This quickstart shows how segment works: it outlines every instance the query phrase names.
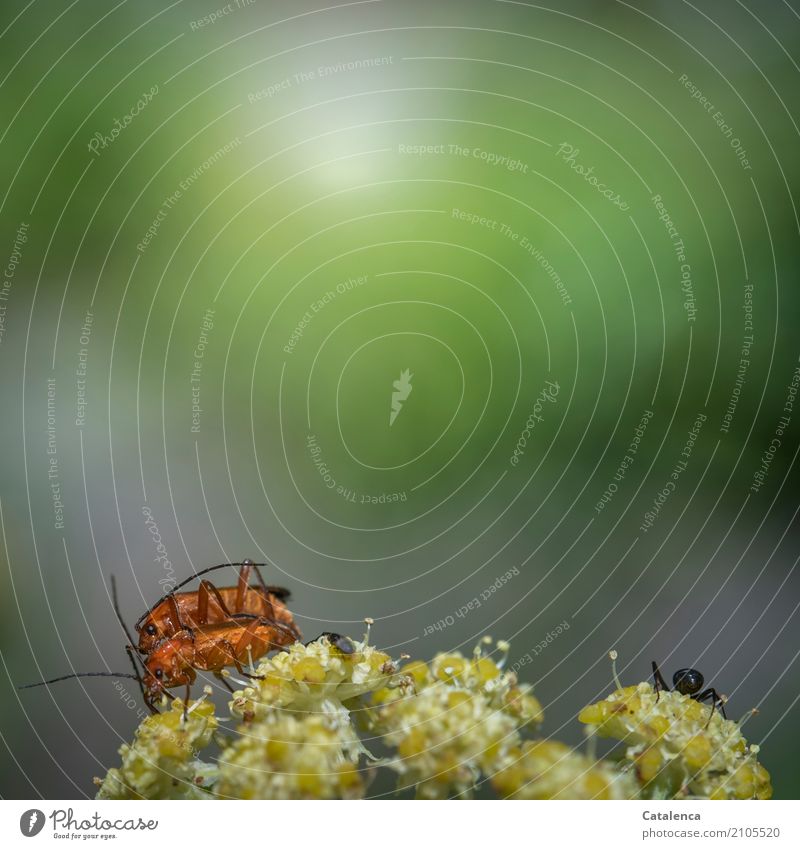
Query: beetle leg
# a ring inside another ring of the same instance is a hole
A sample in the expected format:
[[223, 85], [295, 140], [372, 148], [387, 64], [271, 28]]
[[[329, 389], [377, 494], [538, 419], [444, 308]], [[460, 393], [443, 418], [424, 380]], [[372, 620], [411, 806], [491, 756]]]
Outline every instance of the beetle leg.
[[274, 620], [275, 616], [275, 612], [271, 597], [270, 590], [265, 584], [257, 564], [250, 560], [245, 560], [241, 565], [237, 586], [236, 607], [235, 613], [240, 613], [246, 611], [247, 594], [251, 591], [250, 580], [251, 574], [254, 570], [259, 581], [262, 592], [260, 594], [265, 600], [269, 606], [268, 617]]
[[184, 630], [185, 628], [180, 615], [180, 611], [173, 592], [165, 599], [168, 605], [175, 627], [176, 631]]
[[236, 606], [235, 613], [244, 612], [246, 596], [249, 589], [250, 575], [254, 565], [251, 560], [244, 560], [240, 567], [237, 585]]
[[[266, 600], [269, 605], [268, 618], [272, 619], [276, 618], [275, 610], [272, 599], [274, 589], [281, 589], [267, 586], [260, 571], [259, 566], [251, 561], [245, 561], [240, 577], [240, 592], [243, 590], [242, 604], [244, 604], [244, 594], [250, 589], [249, 582], [250, 572], [254, 570], [260, 586], [262, 597]], [[242, 582], [246, 585], [242, 588]]]
[[218, 590], [214, 584], [206, 579], [200, 582], [198, 593], [198, 624], [203, 625], [208, 624], [208, 610], [210, 598], [219, 606], [223, 620], [232, 617]]
[[[284, 603], [289, 599], [291, 594], [289, 590], [285, 588], [266, 584], [259, 567], [265, 564], [258, 564], [248, 559], [241, 563], [237, 588], [236, 605], [234, 615], [244, 612], [246, 608], [247, 595], [253, 588], [250, 584], [251, 573], [255, 573], [258, 580], [258, 587], [259, 593], [269, 606], [268, 610], [264, 611], [267, 618], [276, 621], [277, 617], [273, 597]], [[294, 623], [290, 623], [287, 627], [295, 641], [302, 639], [301, 634]]]
[[662, 689], [668, 693], [670, 689], [666, 683], [657, 665], [656, 661], [652, 661], [653, 676], [655, 685], [656, 697], [657, 703], [660, 697], [660, 692]]
[[188, 721], [188, 703], [190, 696], [190, 684], [186, 683], [186, 689], [184, 699], [183, 721], [184, 723]]
[[203, 652], [203, 668], [207, 670], [215, 673], [236, 661], [233, 647], [228, 640], [221, 639], [214, 642], [207, 650]]
[[289, 600], [291, 596], [291, 591], [286, 588], [274, 585], [270, 585], [266, 584], [258, 566], [263, 564], [259, 564], [251, 563], [252, 567], [255, 573], [261, 588], [264, 592], [274, 596], [284, 603]]
[[215, 677], [232, 693], [235, 692], [234, 689], [223, 675], [218, 671], [214, 673]]
[[184, 699], [184, 706], [182, 718], [185, 724], [188, 720], [188, 704], [190, 697], [191, 683], [187, 681]]
[[251, 623], [247, 625], [233, 650], [234, 664], [240, 673], [250, 678], [262, 678], [265, 676], [260, 676], [246, 671], [242, 668], [240, 659], [256, 639], [258, 636], [258, 629], [268, 623], [264, 620], [258, 619], [254, 619]]
[[255, 573], [261, 588], [264, 592], [268, 592], [269, 589], [264, 580], [259, 568], [259, 566], [266, 564], [257, 564], [252, 561], [248, 560], [245, 561], [248, 571], [248, 579], [251, 571]]
[[236, 649], [227, 641], [223, 641], [223, 647], [229, 658], [226, 664], [229, 663], [234, 666], [238, 673], [244, 677], [254, 679], [259, 679], [265, 676], [256, 675], [246, 671], [242, 665], [236, 653]]
[[208, 623], [208, 603], [209, 595], [206, 580], [201, 580], [198, 590], [197, 623], [202, 626]]

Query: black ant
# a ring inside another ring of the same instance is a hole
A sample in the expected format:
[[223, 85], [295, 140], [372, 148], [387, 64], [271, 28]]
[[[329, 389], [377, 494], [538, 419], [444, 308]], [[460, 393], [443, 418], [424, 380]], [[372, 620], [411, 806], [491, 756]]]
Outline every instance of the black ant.
[[[711, 699], [712, 708], [711, 715], [717, 706], [723, 717], [727, 719], [724, 706], [726, 698], [717, 693], [714, 687], [710, 687], [700, 692], [704, 683], [704, 676], [697, 669], [683, 668], [675, 672], [673, 676], [673, 684], [674, 690], [684, 695], [690, 696], [694, 701], [703, 702]], [[656, 662], [652, 660], [653, 675], [655, 683], [655, 689], [658, 701], [662, 689], [667, 692], [671, 691], [661, 673]]]

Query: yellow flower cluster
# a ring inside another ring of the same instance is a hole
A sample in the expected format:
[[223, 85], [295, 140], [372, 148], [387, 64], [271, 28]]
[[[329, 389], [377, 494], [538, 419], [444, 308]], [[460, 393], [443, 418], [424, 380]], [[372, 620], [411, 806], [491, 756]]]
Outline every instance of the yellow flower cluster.
[[389, 656], [364, 642], [352, 641], [353, 653], [346, 653], [330, 643], [326, 637], [307, 645], [298, 643], [261, 661], [255, 671], [253, 684], [234, 693], [230, 708], [233, 714], [248, 721], [264, 718], [276, 709], [313, 712], [336, 710], [345, 702], [380, 688], [397, 686], [397, 667]]
[[492, 778], [492, 785], [501, 797], [515, 799], [546, 799], [613, 800], [636, 798], [639, 794], [639, 786], [633, 773], [621, 771], [609, 763], [594, 760], [576, 752], [570, 747], [558, 741], [543, 740], [525, 742], [522, 747], [509, 753], [510, 763]]
[[204, 788], [213, 778], [213, 771], [198, 759], [199, 751], [209, 745], [217, 725], [213, 705], [203, 699], [192, 703], [184, 719], [184, 703], [176, 698], [168, 711], [145, 718], [137, 730], [133, 744], [124, 744], [119, 750], [122, 757], [122, 766], [110, 770], [104, 780], [94, 779], [99, 786], [98, 799], [186, 799], [209, 798]]
[[503, 672], [502, 665], [508, 650], [508, 644], [501, 641], [497, 646], [502, 658], [499, 666], [491, 657], [483, 656], [480, 644], [470, 659], [458, 653], [438, 653], [429, 665], [421, 661], [413, 661], [400, 669], [400, 680], [394, 679], [390, 688], [381, 689], [374, 694], [373, 702], [377, 704], [387, 704], [400, 698], [408, 698], [409, 692], [418, 694], [434, 686], [455, 688], [482, 696], [490, 708], [501, 711], [514, 718], [519, 728], [526, 727], [534, 728], [542, 723], [543, 712], [539, 701], [532, 695], [530, 685], [519, 685], [515, 672]]
[[[438, 654], [429, 665], [418, 661], [407, 665], [400, 671], [406, 678], [404, 686], [379, 690], [373, 697], [374, 708], [369, 715], [372, 730], [383, 735], [384, 741], [397, 750], [389, 765], [399, 774], [399, 787], [415, 786], [419, 798], [444, 798], [452, 796], [469, 796], [482, 774], [491, 775], [509, 761], [512, 753], [520, 743], [519, 729], [538, 727], [543, 717], [541, 706], [529, 689], [518, 685], [515, 673], [506, 673], [489, 657], [483, 657], [479, 647], [471, 659], [457, 653]], [[507, 651], [506, 644], [500, 644], [501, 651]]]
[[769, 774], [757, 761], [758, 746], [748, 746], [737, 723], [723, 718], [719, 712], [675, 691], [657, 693], [649, 683], [641, 683], [617, 690], [606, 699], [583, 709], [578, 717], [580, 721], [589, 725], [601, 736], [614, 738], [626, 744], [625, 759], [633, 764], [646, 796], [654, 798], [694, 797], [716, 799], [768, 799], [772, 793]]
[[385, 742], [396, 748], [397, 756], [391, 765], [399, 774], [401, 787], [416, 786], [417, 795], [422, 798], [446, 798], [453, 795], [469, 795], [482, 772], [489, 773], [506, 760], [509, 752], [517, 742], [516, 723], [510, 716], [489, 706], [487, 700], [480, 694], [444, 686], [434, 686], [413, 697], [392, 702], [380, 712], [380, 724], [386, 728]]
[[358, 758], [361, 746], [347, 715], [324, 714], [303, 714], [296, 716], [283, 712], [275, 712], [266, 719], [240, 729], [240, 737], [223, 751], [219, 761], [219, 778], [214, 791], [221, 798], [256, 799], [328, 799], [361, 798], [366, 787], [358, 768]]

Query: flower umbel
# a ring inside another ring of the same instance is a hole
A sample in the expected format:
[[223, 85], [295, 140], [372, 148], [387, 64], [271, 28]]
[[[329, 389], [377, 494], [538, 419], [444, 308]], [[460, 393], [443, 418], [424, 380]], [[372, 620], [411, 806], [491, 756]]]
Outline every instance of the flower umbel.
[[[524, 727], [534, 728], [542, 721], [542, 709], [528, 687], [520, 687], [514, 673], [505, 673], [478, 645], [471, 659], [457, 653], [438, 654], [429, 665], [416, 661], [400, 670], [407, 678], [404, 686], [377, 692], [373, 700], [377, 706], [370, 716], [372, 726], [397, 753], [388, 765], [399, 774], [399, 787], [415, 786], [417, 795], [423, 798], [446, 798], [450, 796], [469, 796], [482, 775], [490, 775], [509, 762], [512, 752], [520, 743], [519, 731]], [[503, 660], [507, 648], [503, 643]]]
[[168, 711], [147, 717], [141, 724], [131, 745], [125, 744], [119, 750], [122, 757], [121, 767], [110, 770], [104, 780], [94, 779], [99, 784], [98, 799], [187, 799], [208, 798], [208, 794], [203, 788], [213, 776], [210, 768], [198, 759], [199, 751], [208, 746], [218, 724], [214, 714], [214, 705], [202, 699], [191, 704], [185, 718], [183, 701], [175, 699]]
[[720, 799], [771, 798], [772, 790], [768, 773], [757, 761], [758, 746], [748, 746], [737, 723], [723, 718], [718, 711], [676, 691], [661, 691], [657, 694], [649, 683], [642, 683], [617, 690], [606, 699], [582, 709], [578, 720], [594, 727], [599, 736], [614, 738], [628, 744], [623, 757], [634, 765], [646, 796], [652, 798], [676, 798], [690, 797]]
[[[480, 787], [508, 799], [607, 799], [652, 798], [766, 799], [771, 796], [770, 776], [757, 760], [758, 749], [743, 738], [740, 726], [678, 691], [656, 693], [647, 682], [620, 688], [605, 699], [582, 710], [579, 717], [593, 735], [618, 739], [625, 747], [618, 760], [598, 760], [556, 740], [531, 739], [543, 722], [543, 709], [528, 685], [518, 683], [516, 673], [503, 670], [509, 644], [484, 638], [470, 657], [457, 652], [438, 653], [429, 663], [417, 660], [402, 665], [368, 643], [368, 633], [362, 642], [330, 642], [326, 637], [307, 645], [297, 644], [260, 662], [249, 685], [233, 694], [228, 727], [205, 697], [187, 706], [177, 698], [164, 712], [144, 719], [130, 745], [121, 746], [122, 763], [96, 782], [102, 799], [363, 799], [372, 776], [381, 769], [393, 772], [399, 791], [412, 790], [419, 799], [468, 798]], [[368, 733], [367, 744], [389, 753], [378, 759], [368, 753], [358, 732]]]

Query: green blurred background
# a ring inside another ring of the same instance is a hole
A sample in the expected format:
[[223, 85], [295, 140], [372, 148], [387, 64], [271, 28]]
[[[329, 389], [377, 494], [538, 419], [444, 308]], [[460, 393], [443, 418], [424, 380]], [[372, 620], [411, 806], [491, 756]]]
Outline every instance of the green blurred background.
[[[546, 707], [545, 733], [579, 744], [578, 710], [611, 687], [607, 650], [617, 648], [624, 682], [644, 680], [655, 657], [665, 671], [696, 665], [729, 700], [730, 716], [761, 710], [747, 728], [783, 799], [798, 796], [798, 432], [800, 408], [785, 403], [798, 367], [798, 151], [800, 7], [793, 2], [523, 2], [383, 0], [356, 2], [72, 2], [5, 0], [0, 17], [0, 197], [2, 452], [0, 791], [5, 797], [83, 797], [139, 721], [108, 680], [74, 682], [18, 693], [14, 685], [75, 670], [126, 670], [123, 640], [109, 600], [109, 575], [117, 574], [125, 616], [133, 622], [172, 579], [225, 560], [266, 559], [270, 580], [291, 587], [298, 621], [308, 638], [328, 629], [359, 635], [369, 615], [375, 641], [396, 655], [471, 648], [484, 633], [511, 640], [510, 657]], [[413, 388], [390, 425], [393, 385], [409, 369]], [[651, 412], [631, 464], [620, 470], [641, 420]], [[536, 646], [564, 620], [571, 627], [536, 655]], [[669, 482], [674, 483], [651, 522], [646, 516]], [[549, 380], [559, 393], [536, 404]]]

